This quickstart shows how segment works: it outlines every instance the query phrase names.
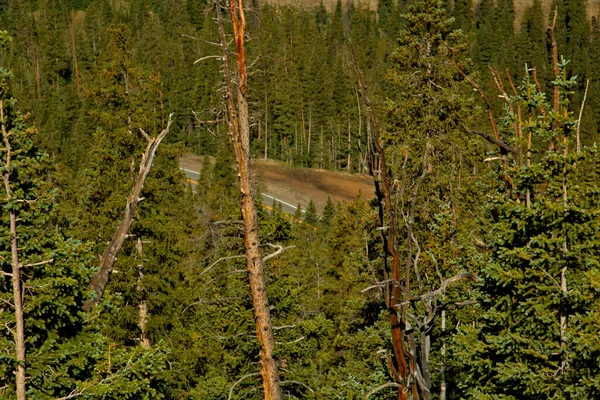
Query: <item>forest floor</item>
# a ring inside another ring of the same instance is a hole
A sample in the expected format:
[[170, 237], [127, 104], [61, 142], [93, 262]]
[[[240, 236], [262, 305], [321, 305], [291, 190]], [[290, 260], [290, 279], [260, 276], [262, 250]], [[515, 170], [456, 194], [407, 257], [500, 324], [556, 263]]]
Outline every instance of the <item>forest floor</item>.
[[[318, 209], [321, 213], [329, 196], [335, 202], [351, 201], [359, 195], [365, 198], [374, 198], [373, 180], [369, 175], [313, 169], [288, 167], [280, 162], [262, 159], [253, 161], [253, 170], [256, 175], [260, 187], [263, 192], [292, 204], [301, 204], [305, 209], [311, 198]], [[199, 172], [202, 168], [203, 156], [185, 154], [180, 159], [180, 167]]]

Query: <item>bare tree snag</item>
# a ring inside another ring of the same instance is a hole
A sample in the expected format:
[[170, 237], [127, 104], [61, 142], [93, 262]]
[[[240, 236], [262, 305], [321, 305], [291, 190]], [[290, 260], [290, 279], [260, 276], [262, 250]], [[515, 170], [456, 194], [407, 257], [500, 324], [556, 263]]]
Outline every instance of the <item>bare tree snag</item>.
[[[17, 400], [26, 400], [26, 363], [25, 340], [23, 303], [23, 295], [21, 285], [20, 271], [22, 266], [20, 263], [18, 250], [17, 219], [15, 208], [11, 207], [9, 211], [9, 226], [11, 238], [11, 260], [14, 309], [16, 324], [14, 332], [15, 348], [16, 352], [17, 370], [15, 371]], [[8, 202], [13, 201], [14, 197], [10, 185], [10, 178], [12, 166], [12, 150], [4, 112], [4, 101], [0, 99], [0, 120], [6, 156], [6, 162], [4, 166], [3, 181]]]
[[229, 7], [231, 15], [237, 58], [237, 91], [236, 95], [237, 107], [235, 103], [229, 67], [229, 57], [219, 0], [216, 5], [217, 17], [223, 54], [222, 58], [228, 121], [236, 155], [239, 172], [241, 199], [241, 209], [244, 226], [244, 239], [246, 251], [248, 277], [256, 326], [257, 339], [260, 345], [260, 357], [261, 373], [263, 384], [264, 398], [270, 400], [282, 400], [282, 395], [277, 364], [273, 354], [274, 342], [271, 318], [258, 232], [258, 222], [255, 204], [256, 190], [251, 180], [250, 161], [249, 130], [249, 120], [247, 96], [248, 92], [244, 43], [245, 19], [243, 5], [243, 0], [229, 0]]
[[[401, 292], [400, 283], [400, 258], [397, 245], [397, 215], [392, 205], [391, 186], [387, 171], [386, 159], [384, 150], [379, 139], [380, 129], [370, 98], [368, 88], [364, 83], [360, 72], [354, 48], [352, 46], [353, 60], [353, 66], [359, 88], [373, 128], [373, 150], [369, 157], [369, 169], [374, 181], [379, 210], [380, 225], [387, 228], [387, 234], [381, 229], [382, 241], [387, 244], [384, 248], [384, 270], [388, 273], [387, 258], [390, 254], [392, 259], [391, 272], [392, 281], [399, 284], [385, 284], [385, 299], [388, 310], [392, 332], [392, 345], [395, 363], [390, 362], [391, 374], [395, 379], [398, 386], [398, 400], [407, 400], [407, 383], [411, 372], [405, 358], [410, 353], [405, 345], [406, 323], [406, 310], [397, 311], [396, 306], [400, 301]], [[409, 291], [409, 282], [406, 280], [404, 289]], [[414, 367], [412, 361], [409, 366]], [[416, 390], [413, 384], [413, 392]]]
[[168, 120], [167, 127], [161, 131], [161, 133], [154, 137], [150, 137], [147, 133], [140, 129], [141, 135], [146, 139], [147, 143], [145, 151], [142, 155], [138, 174], [135, 183], [127, 200], [127, 203], [121, 220], [111, 240], [107, 245], [100, 259], [99, 270], [93, 277], [88, 287], [89, 291], [95, 292], [95, 298], [85, 302], [83, 307], [87, 312], [100, 300], [108, 283], [116, 258], [122, 247], [132, 223], [139, 203], [142, 199], [140, 196], [142, 190], [147, 176], [150, 172], [157, 148], [166, 135], [169, 131], [172, 121], [173, 114], [171, 113]]

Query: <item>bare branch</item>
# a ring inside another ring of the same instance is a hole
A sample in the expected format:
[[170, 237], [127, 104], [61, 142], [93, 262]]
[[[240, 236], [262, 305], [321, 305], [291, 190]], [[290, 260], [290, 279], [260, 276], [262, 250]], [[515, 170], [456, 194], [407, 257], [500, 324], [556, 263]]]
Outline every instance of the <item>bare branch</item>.
[[374, 394], [382, 390], [387, 388], [392, 387], [396, 388], [401, 389], [404, 387], [398, 383], [390, 382], [379, 386], [370, 392], [366, 395], [365, 399], [367, 399]]
[[239, 225], [243, 225], [243, 221], [235, 220], [219, 220], [221, 221], [216, 221], [211, 224], [216, 225], [229, 225], [234, 224]]
[[247, 256], [243, 255], [236, 255], [232, 256], [229, 256], [220, 258], [217, 260], [212, 264], [201, 272], [199, 275], [200, 276], [204, 275], [204, 274], [210, 270], [217, 264], [222, 261], [228, 260], [231, 259], [244, 258]]
[[477, 281], [478, 280], [477, 276], [471, 273], [461, 273], [454, 276], [443, 281], [440, 287], [433, 291], [423, 295], [419, 296], [415, 296], [412, 300], [401, 302], [396, 306], [401, 306], [415, 300], [424, 300], [436, 297], [444, 293], [447, 287], [451, 284], [457, 281], [464, 279], [469, 279], [473, 281]]
[[22, 268], [26, 268], [30, 267], [39, 266], [51, 263], [55, 260], [54, 259], [51, 259], [47, 260], [35, 263], [26, 264], [21, 266]]
[[297, 326], [294, 324], [292, 325], [287, 325], [276, 327], [274, 325], [273, 330], [276, 331], [274, 330], [279, 330], [289, 328], [294, 328]]
[[263, 263], [281, 254], [285, 251], [296, 247], [297, 246], [292, 246], [284, 247], [279, 245], [275, 245], [268, 243], [269, 246], [277, 249], [276, 251], [263, 257]]
[[287, 381], [282, 381], [281, 380], [280, 385], [289, 384], [296, 384], [304, 387], [314, 393], [314, 390], [307, 385], [301, 382], [293, 380], [285, 380]]
[[301, 336], [301, 337], [292, 341], [288, 342], [274, 342], [277, 344], [294, 344], [299, 342], [307, 338], [305, 336]]
[[141, 134], [147, 142], [151, 142], [152, 139], [150, 137], [142, 128], [139, 128], [139, 130]]
[[368, 287], [362, 290], [361, 289], [361, 293], [377, 288], [380, 288], [384, 287], [390, 283], [392, 283], [393, 286], [398, 288], [411, 298], [411, 300], [415, 299], [415, 298], [409, 290], [404, 287], [406, 286], [403, 285], [398, 281], [394, 279], [386, 279], [388, 280], [381, 281], [374, 285]]
[[516, 155], [518, 151], [511, 146], [501, 141], [496, 139], [490, 135], [484, 132], [477, 130], [469, 128], [464, 124], [461, 124], [465, 130], [469, 133], [471, 133], [476, 134], [485, 139], [489, 142], [496, 145], [505, 150], [511, 153]]
[[220, 55], [210, 55], [208, 56], [203, 57], [199, 59], [198, 59], [193, 63], [194, 65], [204, 60], [209, 59], [217, 59], [221, 60], [222, 58], [222, 56]]
[[247, 378], [260, 375], [260, 373], [251, 373], [241, 377], [240, 379], [233, 384], [229, 391], [229, 393], [228, 400], [230, 400], [232, 399], [233, 391], [234, 388], [245, 379], [247, 379]]
[[582, 116], [587, 96], [590, 80], [588, 79], [587, 78], [586, 87], [579, 114], [577, 122], [576, 137], [576, 150], [577, 154], [579, 154], [581, 150], [580, 135], [580, 128]]

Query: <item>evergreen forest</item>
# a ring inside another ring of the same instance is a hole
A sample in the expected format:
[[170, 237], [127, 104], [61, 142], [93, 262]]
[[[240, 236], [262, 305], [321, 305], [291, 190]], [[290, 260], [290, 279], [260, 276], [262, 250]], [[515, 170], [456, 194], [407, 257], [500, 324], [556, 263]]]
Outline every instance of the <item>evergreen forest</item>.
[[[380, 0], [372, 5], [349, 1], [308, 6], [245, 0], [0, 0], [0, 205], [0, 399], [51, 399], [314, 400], [600, 399], [600, 148], [600, 20], [586, 0]], [[311, 202], [292, 217], [277, 204], [263, 204], [251, 161], [268, 160], [291, 169], [308, 168], [369, 175], [374, 190], [345, 203], [330, 200], [321, 208]], [[183, 154], [204, 156], [199, 179], [191, 184], [178, 164]]]

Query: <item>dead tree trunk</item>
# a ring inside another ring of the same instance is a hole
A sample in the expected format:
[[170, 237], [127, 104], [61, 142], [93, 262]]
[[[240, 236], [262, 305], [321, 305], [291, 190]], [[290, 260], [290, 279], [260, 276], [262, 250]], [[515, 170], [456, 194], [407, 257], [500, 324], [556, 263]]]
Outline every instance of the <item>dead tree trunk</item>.
[[100, 269], [93, 277], [89, 285], [89, 290], [95, 292], [95, 298], [85, 302], [83, 307], [87, 312], [100, 300], [108, 283], [117, 255], [121, 249], [126, 238], [136, 212], [137, 206], [142, 199], [140, 196], [146, 178], [150, 171], [158, 146], [169, 131], [172, 121], [172, 114], [170, 114], [167, 126], [158, 136], [151, 137], [141, 129], [140, 132], [147, 142], [147, 146], [140, 163], [140, 167], [136, 181], [128, 198], [122, 219], [111, 240], [107, 245], [100, 259]]
[[229, 5], [236, 47], [237, 63], [237, 108], [235, 103], [229, 69], [229, 58], [219, 1], [216, 5], [220, 36], [223, 53], [223, 71], [226, 90], [225, 93], [229, 126], [233, 141], [239, 170], [242, 215], [244, 226], [244, 237], [246, 252], [248, 277], [256, 326], [257, 339], [260, 345], [260, 356], [261, 374], [263, 382], [264, 398], [270, 400], [282, 400], [279, 375], [276, 361], [273, 355], [274, 341], [266, 286], [258, 232], [258, 223], [255, 205], [255, 187], [251, 181], [250, 164], [249, 125], [248, 103], [246, 97], [248, 93], [244, 41], [245, 26], [246, 24], [242, 0], [236, 4], [234, 0], [230, 0]]
[[[354, 70], [361, 94], [373, 127], [373, 151], [369, 156], [369, 164], [370, 172], [373, 177], [378, 201], [380, 225], [387, 228], [387, 234], [381, 229], [382, 240], [385, 244], [384, 249], [385, 255], [384, 259], [385, 277], [388, 282], [385, 287], [385, 302], [388, 309], [392, 334], [392, 346], [395, 363], [388, 358], [387, 362], [390, 368], [391, 374], [398, 385], [398, 400], [408, 400], [408, 379], [414, 367], [414, 361], [405, 341], [407, 327], [406, 314], [406, 306], [398, 311], [397, 306], [401, 301], [400, 255], [398, 250], [397, 229], [398, 224], [395, 210], [392, 205], [392, 191], [390, 181], [387, 172], [387, 164], [384, 150], [379, 139], [379, 127], [375, 113], [373, 109], [368, 90], [362, 79], [354, 53]], [[391, 255], [391, 271], [388, 272], [388, 266], [387, 259]], [[405, 290], [409, 291], [409, 281], [404, 281]], [[407, 356], [411, 361], [409, 366], [406, 360]], [[415, 387], [413, 383], [413, 394]], [[387, 274], [391, 273], [391, 277]]]
[[[150, 345], [150, 341], [147, 334], [146, 327], [147, 322], [148, 310], [147, 304], [143, 295], [138, 305], [139, 313], [138, 323], [140, 330], [140, 343], [142, 347], [147, 349]], [[144, 276], [143, 271], [143, 253], [142, 240], [138, 237], [136, 244], [136, 248], [138, 255], [140, 259], [137, 268], [138, 276], [137, 280], [136, 291], [140, 293], [144, 292], [143, 281]]]
[[[17, 218], [15, 208], [11, 207], [9, 213], [9, 225], [11, 240], [11, 258], [14, 310], [16, 323], [15, 330], [13, 332], [15, 343], [17, 370], [15, 371], [17, 400], [26, 400], [26, 364], [24, 320], [23, 305], [23, 293], [22, 293], [20, 272], [21, 266], [19, 259], [17, 235]], [[10, 186], [10, 182], [12, 151], [9, 135], [6, 124], [4, 109], [4, 101], [0, 99], [0, 118], [2, 129], [3, 140], [6, 154], [6, 162], [4, 166], [3, 181], [8, 202], [13, 201], [14, 197]]]

